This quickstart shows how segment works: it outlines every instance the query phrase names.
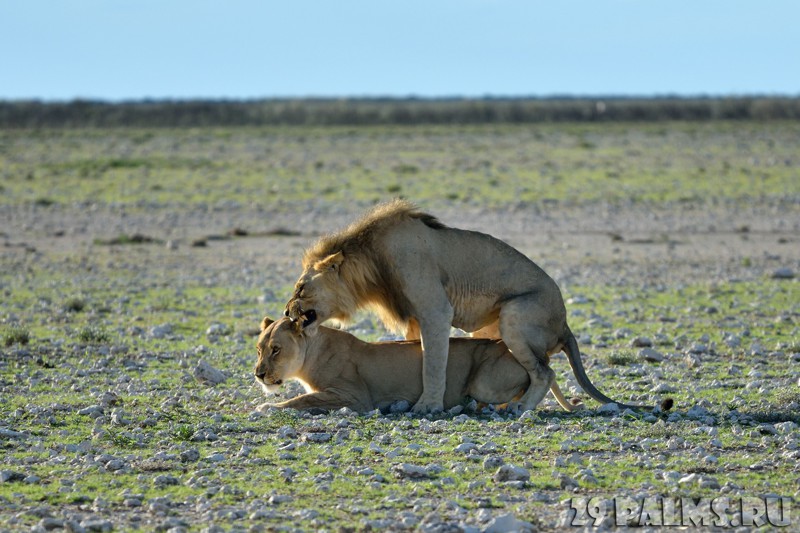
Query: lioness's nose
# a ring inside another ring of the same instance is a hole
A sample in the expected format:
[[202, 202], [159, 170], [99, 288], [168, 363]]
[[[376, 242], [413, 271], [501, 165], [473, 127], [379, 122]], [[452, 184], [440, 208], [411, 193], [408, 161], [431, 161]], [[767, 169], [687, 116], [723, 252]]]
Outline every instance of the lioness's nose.
[[266, 372], [260, 372], [262, 373], [256, 372], [256, 376], [258, 379], [263, 381], [264, 378], [266, 374]]

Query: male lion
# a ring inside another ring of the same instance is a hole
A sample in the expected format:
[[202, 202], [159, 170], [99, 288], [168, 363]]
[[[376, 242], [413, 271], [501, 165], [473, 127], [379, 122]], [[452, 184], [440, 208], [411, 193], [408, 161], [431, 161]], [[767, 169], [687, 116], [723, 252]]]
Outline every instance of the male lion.
[[555, 375], [549, 365], [549, 355], [564, 350], [579, 384], [593, 398], [602, 403], [615, 403], [597, 390], [585, 374], [576, 341], [566, 322], [566, 310], [559, 287], [542, 269], [513, 247], [487, 234], [447, 227], [433, 216], [421, 212], [405, 200], [397, 200], [378, 206], [343, 231], [322, 238], [304, 254], [302, 273], [284, 313], [310, 328], [329, 319], [346, 321], [360, 308], [372, 308], [389, 329], [405, 334], [407, 339], [421, 339], [423, 354], [423, 391], [413, 410], [419, 413], [441, 410], [445, 393], [448, 341], [451, 325], [480, 337], [501, 338], [528, 374], [530, 385], [511, 409], [532, 409], [540, 402], [553, 382]]
[[[301, 322], [284, 317], [275, 322], [265, 316], [257, 344], [258, 360], [254, 370], [257, 381], [268, 393], [289, 379], [299, 380], [304, 386], [307, 393], [277, 404], [265, 403], [256, 408], [263, 411], [269, 407], [328, 410], [347, 407], [360, 412], [386, 408], [396, 401], [416, 402], [422, 393], [421, 373], [422, 367], [421, 347], [418, 341], [367, 343], [346, 332], [325, 327], [313, 328], [313, 332], [306, 334]], [[446, 370], [446, 385], [442, 406], [449, 408], [462, 402], [467, 396], [488, 404], [505, 404], [522, 394], [529, 384], [528, 376], [500, 339], [452, 338], [449, 343], [450, 350]], [[582, 408], [582, 404], [570, 404], [565, 399], [554, 381], [552, 392], [565, 409], [571, 411]]]

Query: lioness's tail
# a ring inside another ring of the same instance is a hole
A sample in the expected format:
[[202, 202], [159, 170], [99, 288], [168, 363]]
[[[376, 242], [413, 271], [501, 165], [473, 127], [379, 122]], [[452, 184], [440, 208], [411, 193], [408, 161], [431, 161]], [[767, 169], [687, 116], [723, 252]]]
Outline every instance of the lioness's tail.
[[641, 409], [650, 410], [654, 408], [650, 406], [624, 404], [613, 400], [601, 393], [592, 383], [586, 374], [582, 362], [581, 357], [576, 338], [568, 327], [566, 327], [566, 336], [564, 349], [573, 372], [578, 383], [593, 399], [603, 404], [614, 403], [618, 405], [622, 408]]

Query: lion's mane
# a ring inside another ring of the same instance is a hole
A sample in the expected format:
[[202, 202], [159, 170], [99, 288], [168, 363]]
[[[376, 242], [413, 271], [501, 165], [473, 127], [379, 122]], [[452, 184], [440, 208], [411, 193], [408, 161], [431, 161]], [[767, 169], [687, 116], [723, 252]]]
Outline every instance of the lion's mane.
[[316, 263], [334, 254], [341, 252], [345, 258], [340, 271], [342, 283], [337, 285], [336, 293], [340, 308], [350, 315], [363, 306], [376, 312], [386, 327], [397, 332], [404, 332], [409, 317], [413, 315], [413, 309], [393, 273], [394, 268], [384, 249], [382, 238], [387, 230], [409, 220], [418, 220], [434, 230], [447, 227], [435, 217], [420, 211], [416, 206], [404, 200], [399, 199], [377, 206], [344, 230], [323, 236], [310, 248], [304, 252], [303, 267], [306, 271]]

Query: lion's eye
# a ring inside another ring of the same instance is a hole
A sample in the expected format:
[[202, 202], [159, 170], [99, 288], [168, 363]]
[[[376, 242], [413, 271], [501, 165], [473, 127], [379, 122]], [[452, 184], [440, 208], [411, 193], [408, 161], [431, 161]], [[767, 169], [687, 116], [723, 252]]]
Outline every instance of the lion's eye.
[[273, 346], [270, 353], [270, 356], [274, 358], [275, 357], [277, 356], [281, 349], [280, 346]]

